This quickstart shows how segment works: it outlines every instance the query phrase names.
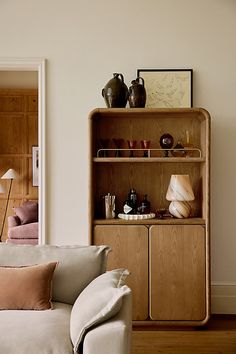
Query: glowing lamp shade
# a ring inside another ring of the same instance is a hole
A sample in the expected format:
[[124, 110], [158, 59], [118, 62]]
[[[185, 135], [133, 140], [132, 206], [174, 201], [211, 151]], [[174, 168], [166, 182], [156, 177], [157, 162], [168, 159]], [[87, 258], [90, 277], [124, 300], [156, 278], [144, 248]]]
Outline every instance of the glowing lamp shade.
[[192, 201], [195, 199], [194, 195], [190, 181], [189, 175], [172, 175], [170, 181], [167, 192], [166, 197], [167, 200], [171, 202], [169, 206], [169, 210], [172, 215], [178, 218], [188, 218], [191, 212], [191, 207], [188, 201]]

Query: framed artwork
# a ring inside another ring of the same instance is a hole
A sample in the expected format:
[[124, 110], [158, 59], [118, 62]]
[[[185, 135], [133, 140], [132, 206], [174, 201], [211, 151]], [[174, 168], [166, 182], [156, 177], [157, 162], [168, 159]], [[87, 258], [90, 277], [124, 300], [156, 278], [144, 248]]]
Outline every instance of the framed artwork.
[[32, 185], [36, 187], [38, 187], [39, 168], [39, 147], [37, 146], [33, 146], [32, 149]]
[[147, 97], [146, 104], [146, 108], [183, 108], [192, 107], [192, 83], [193, 69], [138, 69], [136, 74], [144, 79]]

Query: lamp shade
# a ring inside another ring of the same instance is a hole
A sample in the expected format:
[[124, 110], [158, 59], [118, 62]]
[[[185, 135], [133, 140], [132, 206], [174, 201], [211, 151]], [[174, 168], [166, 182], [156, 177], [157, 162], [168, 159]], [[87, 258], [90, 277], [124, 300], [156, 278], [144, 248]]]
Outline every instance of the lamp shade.
[[2, 179], [18, 179], [19, 177], [18, 173], [13, 169], [9, 169], [1, 178]]
[[191, 201], [195, 199], [193, 191], [191, 185], [189, 175], [171, 175], [171, 177], [166, 196], [167, 201]]

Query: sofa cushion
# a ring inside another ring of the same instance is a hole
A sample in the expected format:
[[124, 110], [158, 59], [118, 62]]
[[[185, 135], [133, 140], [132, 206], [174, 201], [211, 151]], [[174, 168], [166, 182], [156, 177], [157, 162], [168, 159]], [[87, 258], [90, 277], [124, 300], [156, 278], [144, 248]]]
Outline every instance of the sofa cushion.
[[71, 339], [74, 346], [74, 351], [78, 352], [83, 339], [87, 331], [94, 326], [116, 315], [121, 310], [123, 296], [130, 293], [130, 289], [125, 285], [124, 281], [129, 273], [126, 269], [117, 269], [105, 273], [93, 280], [83, 291], [79, 296], [73, 306], [71, 314], [70, 329]]
[[80, 293], [94, 278], [105, 272], [106, 268], [107, 255], [110, 248], [107, 246], [72, 246], [28, 245], [19, 245], [0, 243], [0, 265], [11, 266], [17, 266], [37, 264], [56, 261], [54, 262], [60, 262], [54, 273], [53, 282], [53, 289], [52, 300], [55, 301], [73, 304]]
[[28, 201], [19, 206], [20, 207], [15, 207], [13, 208], [16, 215], [17, 216], [18, 216], [21, 222], [21, 224], [26, 224], [36, 222], [38, 221], [38, 203], [32, 201]]
[[0, 267], [0, 310], [19, 310], [23, 309], [28, 310], [45, 310], [51, 308], [52, 282], [53, 274], [57, 264], [57, 262], [51, 262], [51, 263], [22, 267], [5, 267], [7, 266]]
[[22, 310], [0, 311], [0, 326], [1, 330], [0, 353], [5, 354], [72, 354], [73, 352], [69, 331], [70, 314], [71, 310], [71, 305], [59, 303], [53, 303], [53, 310], [40, 311]]

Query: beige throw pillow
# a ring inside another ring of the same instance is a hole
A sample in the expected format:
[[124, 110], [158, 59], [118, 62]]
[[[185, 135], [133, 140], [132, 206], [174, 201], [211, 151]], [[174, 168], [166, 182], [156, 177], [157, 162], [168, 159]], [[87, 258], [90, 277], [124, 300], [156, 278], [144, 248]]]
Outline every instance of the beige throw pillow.
[[129, 273], [126, 269], [114, 269], [116, 270], [109, 271], [101, 275], [92, 281], [82, 292], [78, 297], [72, 308], [70, 326], [70, 333], [72, 342], [74, 346], [74, 351], [76, 354], [79, 350], [80, 343], [82, 343], [84, 336], [90, 328], [116, 315], [119, 311], [121, 309], [123, 296], [127, 295], [131, 290], [125, 285], [124, 281]]
[[18, 310], [22, 309], [27, 310], [44, 310], [52, 308], [51, 300], [52, 288], [52, 280], [54, 271], [57, 265], [57, 262], [53, 262], [49, 263], [30, 266], [16, 267], [0, 266], [0, 310]]

